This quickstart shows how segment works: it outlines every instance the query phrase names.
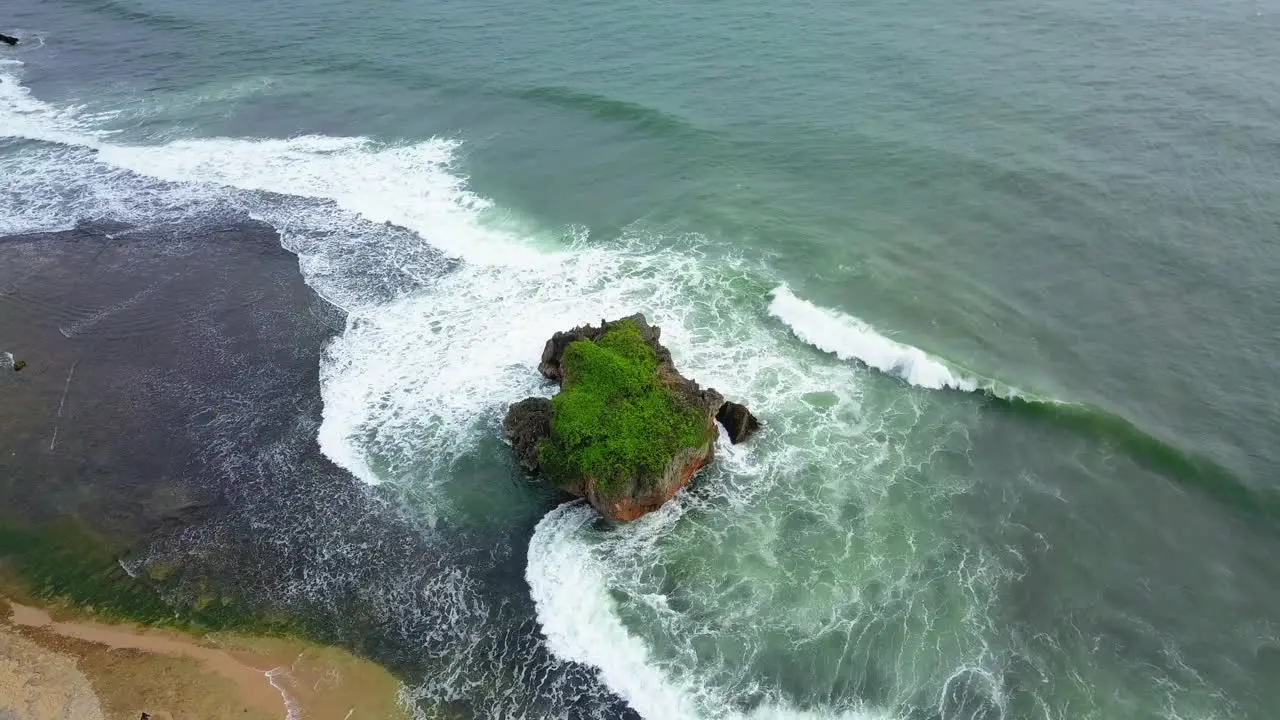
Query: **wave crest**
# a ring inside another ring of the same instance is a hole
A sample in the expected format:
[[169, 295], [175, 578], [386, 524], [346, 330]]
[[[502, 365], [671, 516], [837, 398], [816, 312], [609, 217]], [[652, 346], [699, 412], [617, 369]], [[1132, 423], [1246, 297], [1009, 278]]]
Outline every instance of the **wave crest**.
[[965, 374], [920, 349], [885, 337], [864, 321], [838, 311], [820, 307], [795, 295], [785, 284], [773, 290], [769, 313], [784, 323], [800, 339], [843, 360], [856, 361], [918, 387], [933, 389], [954, 389], [969, 392], [982, 388], [980, 379]]

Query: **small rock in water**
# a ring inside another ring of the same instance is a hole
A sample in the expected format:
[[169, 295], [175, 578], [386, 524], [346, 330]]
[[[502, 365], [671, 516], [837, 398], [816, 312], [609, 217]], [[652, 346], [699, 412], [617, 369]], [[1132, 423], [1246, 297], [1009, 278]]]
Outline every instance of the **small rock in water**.
[[17, 37], [1, 34], [0, 35], [0, 41], [7, 44], [11, 46], [17, 45], [19, 43], [19, 39]]
[[727, 431], [732, 444], [738, 444], [746, 440], [758, 430], [760, 425], [756, 417], [743, 405], [732, 402], [724, 402], [717, 412], [716, 419]]
[[18, 359], [14, 361], [13, 366], [13, 370], [16, 372], [23, 370], [27, 364], [25, 360]]
[[521, 468], [528, 472], [536, 472], [539, 466], [538, 458], [540, 442], [551, 434], [551, 418], [552, 404], [549, 398], [531, 397], [512, 405], [504, 419], [503, 425], [506, 435], [513, 445]]

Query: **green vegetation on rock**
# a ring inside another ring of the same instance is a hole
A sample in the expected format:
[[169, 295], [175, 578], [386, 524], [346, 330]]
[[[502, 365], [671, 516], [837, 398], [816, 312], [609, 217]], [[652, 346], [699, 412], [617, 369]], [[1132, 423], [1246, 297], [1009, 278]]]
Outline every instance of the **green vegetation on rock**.
[[552, 399], [551, 435], [539, 448], [539, 463], [557, 484], [570, 485], [594, 477], [597, 489], [607, 493], [618, 490], [634, 479], [662, 475], [670, 459], [683, 448], [696, 448], [708, 440], [706, 417], [662, 385], [657, 374], [658, 361], [653, 349], [643, 340], [634, 321], [620, 321], [594, 341], [580, 340], [568, 345], [562, 359], [564, 374], [561, 392]]

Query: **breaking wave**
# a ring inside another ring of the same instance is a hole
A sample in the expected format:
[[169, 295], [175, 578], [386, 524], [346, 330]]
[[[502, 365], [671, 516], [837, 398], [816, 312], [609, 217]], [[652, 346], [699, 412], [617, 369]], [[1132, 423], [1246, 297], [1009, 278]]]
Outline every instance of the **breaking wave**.
[[[916, 404], [866, 393], [861, 364], [920, 388], [986, 393], [1003, 407], [1075, 417], [1054, 402], [1035, 400], [879, 333], [864, 321], [801, 299], [763, 267], [733, 256], [705, 263], [696, 237], [673, 241], [632, 226], [615, 238], [598, 239], [577, 228], [533, 232], [472, 190], [456, 166], [458, 139], [389, 143], [365, 137], [210, 138], [123, 145], [84, 107], [55, 108], [30, 96], [12, 63], [0, 69], [0, 233], [48, 230], [93, 217], [144, 223], [244, 213], [274, 225], [316, 292], [347, 311], [348, 324], [321, 361], [324, 418], [317, 437], [325, 454], [366, 484], [407, 498], [430, 526], [468, 521], [452, 490], [474, 479], [457, 468], [495, 451], [500, 411], [513, 399], [549, 391], [538, 379], [536, 349], [557, 328], [641, 310], [660, 325], [677, 361], [690, 375], [753, 407], [772, 430], [750, 448], [730, 448], [695, 490], [626, 529], [600, 533], [583, 505], [564, 505], [539, 520], [528, 545], [525, 573], [550, 662], [519, 669], [518, 683], [588, 666], [606, 687], [647, 718], [832, 718], [878, 720], [902, 710], [934, 713], [956, 686], [972, 684], [988, 718], [1003, 716], [1002, 662], [986, 645], [998, 631], [989, 609], [1013, 571], [1001, 559], [953, 542], [946, 502], [966, 487], [920, 478], [920, 458], [967, 452], [966, 435], [948, 421], [929, 418]], [[439, 603], [430, 619], [478, 647], [492, 613], [465, 572], [452, 567], [424, 587], [402, 587], [405, 598], [428, 591]], [[831, 686], [821, 696], [798, 689], [786, 663], [817, 658], [834, 642], [867, 665], [856, 674], [837, 668], [806, 668]], [[588, 686], [589, 703], [569, 692], [545, 699], [554, 715], [573, 707], [609, 707], [607, 694]], [[702, 565], [705, 548], [734, 548], [718, 569]], [[480, 692], [467, 664], [442, 677]], [[456, 700], [445, 680], [425, 680], [422, 693]], [[893, 669], [873, 667], [886, 646], [898, 654]], [[549, 102], [594, 104], [594, 100], [543, 92]], [[506, 660], [469, 656], [465, 663], [499, 666]], [[792, 336], [842, 361], [817, 356]], [[605, 107], [596, 111], [629, 115], [629, 107]], [[763, 310], [787, 327], [759, 321]]]

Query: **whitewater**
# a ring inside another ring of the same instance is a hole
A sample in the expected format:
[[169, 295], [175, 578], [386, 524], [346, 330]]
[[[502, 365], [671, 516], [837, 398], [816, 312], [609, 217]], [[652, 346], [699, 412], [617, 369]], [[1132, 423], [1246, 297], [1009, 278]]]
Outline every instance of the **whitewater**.
[[[752, 407], [768, 426], [760, 443], [725, 450], [693, 491], [635, 524], [606, 531], [593, 526], [590, 509], [569, 503], [543, 517], [530, 539], [526, 576], [541, 632], [555, 657], [593, 667], [601, 681], [646, 718], [889, 718], [891, 708], [948, 707], [948, 688], [963, 680], [998, 717], [1003, 711], [999, 655], [987, 646], [994, 622], [986, 612], [1010, 571], [999, 559], [945, 545], [928, 525], [962, 486], [907, 489], [906, 511], [890, 503], [920, 457], [965, 451], [965, 437], [954, 418], [924, 419], [929, 389], [980, 390], [981, 380], [919, 349], [893, 340], [855, 317], [807, 302], [756, 259], [711, 253], [697, 237], [674, 240], [635, 224], [614, 238], [596, 239], [584, 228], [541, 229], [471, 192], [458, 168], [459, 138], [392, 143], [361, 137], [189, 138], [150, 144], [117, 142], [107, 114], [43, 103], [19, 83], [21, 64], [10, 62], [0, 71], [0, 131], [9, 143], [0, 162], [0, 233], [66, 228], [82, 218], [109, 219], [137, 225], [239, 213], [274, 225], [317, 292], [349, 313], [346, 327], [327, 350], [321, 368], [324, 420], [318, 438], [323, 452], [366, 484], [411, 493], [425, 526], [449, 524], [453, 500], [441, 489], [451, 468], [497, 434], [497, 419], [511, 400], [548, 391], [536, 377], [537, 350], [552, 332], [583, 322], [641, 311], [663, 328], [664, 341], [687, 374]], [[853, 657], [870, 654], [877, 627], [899, 646], [895, 679], [874, 704], [791, 697], [766, 678], [778, 653], [804, 656], [839, 635]], [[868, 366], [906, 385], [905, 395], [867, 394]], [[740, 554], [703, 567], [695, 556], [708, 547], [734, 547]], [[808, 553], [825, 554], [830, 544], [838, 549], [825, 568], [796, 565]], [[886, 531], [902, 511], [918, 518], [908, 536]], [[938, 622], [948, 627], [941, 642], [929, 635]], [[684, 576], [675, 588], [655, 570]], [[772, 544], [786, 533], [792, 549]], [[912, 597], [932, 588], [932, 602]], [[849, 512], [870, 521], [853, 526]]]

